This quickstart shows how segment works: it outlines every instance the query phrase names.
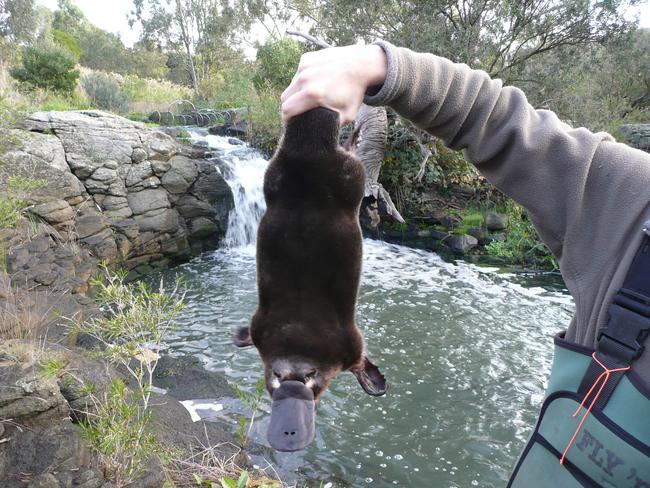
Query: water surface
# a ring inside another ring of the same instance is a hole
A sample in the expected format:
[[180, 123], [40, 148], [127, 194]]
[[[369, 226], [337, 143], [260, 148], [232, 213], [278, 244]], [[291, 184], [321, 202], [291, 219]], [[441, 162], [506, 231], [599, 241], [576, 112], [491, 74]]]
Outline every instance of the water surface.
[[[568, 324], [574, 306], [560, 283], [539, 286], [535, 276], [508, 274], [462, 262], [450, 263], [429, 252], [364, 239], [363, 273], [357, 309], [358, 323], [365, 336], [370, 356], [376, 361], [390, 384], [387, 396], [376, 398], [366, 395], [351, 374], [345, 373], [336, 378], [318, 406], [316, 441], [302, 453], [277, 453], [274, 461], [286, 482], [315, 477], [334, 487], [381, 486], [439, 487], [504, 486], [511, 468], [533, 425], [541, 402], [550, 365], [553, 335]], [[239, 237], [233, 237], [234, 226], [229, 231], [229, 247], [208, 253], [170, 271], [188, 280], [188, 304], [170, 344], [176, 353], [192, 354], [202, 359], [207, 367], [220, 372], [244, 389], [252, 392], [263, 371], [256, 349], [236, 349], [230, 342], [231, 329], [247, 324], [256, 306], [254, 228], [264, 208], [260, 188], [265, 161], [247, 147], [229, 145], [224, 138], [208, 137], [208, 142], [227, 163], [224, 171], [240, 198], [230, 222], [237, 222]], [[264, 444], [270, 402], [266, 398], [261, 417], [252, 437]]]

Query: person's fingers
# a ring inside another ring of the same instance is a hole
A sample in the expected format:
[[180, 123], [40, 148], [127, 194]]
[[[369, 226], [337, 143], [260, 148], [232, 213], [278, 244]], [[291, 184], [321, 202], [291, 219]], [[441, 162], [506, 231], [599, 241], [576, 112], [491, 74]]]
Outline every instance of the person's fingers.
[[322, 106], [320, 100], [311, 96], [307, 91], [298, 91], [284, 101], [281, 108], [282, 118], [285, 123], [293, 117], [318, 106]]

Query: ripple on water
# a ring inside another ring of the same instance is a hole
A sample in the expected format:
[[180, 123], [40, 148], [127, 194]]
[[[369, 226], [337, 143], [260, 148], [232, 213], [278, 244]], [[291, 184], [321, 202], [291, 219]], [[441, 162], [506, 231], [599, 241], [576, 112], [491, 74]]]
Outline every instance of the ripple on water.
[[[552, 335], [568, 324], [573, 305], [566, 292], [521, 284], [519, 278], [464, 263], [448, 263], [431, 253], [365, 239], [362, 283], [357, 310], [358, 322], [365, 335], [370, 355], [379, 363], [391, 386], [386, 397], [367, 398], [351, 374], [340, 375], [319, 404], [317, 441], [302, 454], [277, 453], [276, 462], [289, 471], [316, 476], [333, 483], [333, 487], [369, 484], [376, 486], [502, 486], [534, 422], [551, 362]], [[189, 281], [188, 304], [170, 346], [178, 352], [193, 354], [243, 388], [251, 391], [261, 374], [261, 365], [255, 349], [235, 349], [230, 342], [231, 329], [247, 324], [256, 306], [254, 247], [218, 250], [171, 270]], [[268, 415], [264, 415], [256, 430], [257, 440], [263, 442]]]

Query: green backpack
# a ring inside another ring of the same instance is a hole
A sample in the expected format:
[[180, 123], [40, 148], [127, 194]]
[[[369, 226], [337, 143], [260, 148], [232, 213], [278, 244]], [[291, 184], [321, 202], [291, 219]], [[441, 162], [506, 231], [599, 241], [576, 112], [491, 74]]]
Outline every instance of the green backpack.
[[650, 391], [631, 368], [632, 363], [644, 352], [643, 342], [650, 332], [650, 220], [643, 228], [645, 235], [621, 289], [615, 296], [610, 306], [608, 323], [600, 329], [596, 351], [565, 341], [563, 332], [555, 337], [555, 352], [549, 385], [536, 427], [516, 465], [508, 486], [514, 488], [557, 487], [600, 487], [650, 488]]

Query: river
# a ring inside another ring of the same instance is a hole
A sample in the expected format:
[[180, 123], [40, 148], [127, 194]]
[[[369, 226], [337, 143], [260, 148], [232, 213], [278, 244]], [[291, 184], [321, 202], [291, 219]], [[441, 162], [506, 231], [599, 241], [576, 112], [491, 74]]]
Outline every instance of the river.
[[[572, 300], [560, 283], [546, 276], [508, 273], [459, 261], [449, 263], [433, 253], [366, 239], [357, 317], [371, 355], [390, 383], [387, 396], [375, 398], [366, 395], [351, 374], [345, 373], [336, 378], [318, 406], [316, 440], [307, 450], [297, 453], [277, 453], [271, 460], [283, 480], [301, 485], [308, 479], [322, 480], [322, 487], [392, 486], [411, 487], [502, 487], [532, 427], [542, 400], [552, 355], [552, 335], [567, 325], [573, 310]], [[203, 255], [168, 272], [179, 275], [188, 282], [187, 307], [169, 344], [175, 352], [198, 356], [210, 369], [223, 373], [230, 382], [251, 393], [263, 370], [255, 348], [237, 349], [231, 343], [231, 330], [247, 323], [256, 306], [254, 239], [256, 227], [264, 209], [261, 185], [266, 161], [249, 146], [229, 144], [228, 139], [193, 131], [193, 140], [204, 139], [223, 162], [220, 167], [236, 195], [224, 248]], [[266, 396], [252, 438], [264, 444], [270, 403]], [[240, 409], [228, 403], [222, 415], [236, 417]]]

